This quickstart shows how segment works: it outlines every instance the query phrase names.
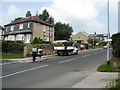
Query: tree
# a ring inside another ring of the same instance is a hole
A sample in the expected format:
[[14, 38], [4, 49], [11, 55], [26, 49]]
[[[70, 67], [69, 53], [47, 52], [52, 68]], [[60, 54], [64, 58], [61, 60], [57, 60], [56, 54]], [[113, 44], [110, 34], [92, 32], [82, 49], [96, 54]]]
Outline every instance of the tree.
[[112, 52], [114, 57], [119, 58], [120, 58], [120, 33], [118, 33], [113, 35], [112, 36], [112, 40], [113, 52]]
[[50, 13], [45, 9], [46, 10], [43, 10], [42, 14], [38, 14], [38, 13], [37, 11], [36, 16], [45, 21], [51, 24], [54, 24], [54, 18], [48, 14]]
[[47, 22], [53, 25], [54, 25], [54, 18], [51, 16], [49, 17]]
[[55, 29], [55, 40], [65, 40], [69, 39], [72, 34], [73, 30], [71, 26], [68, 25], [70, 24], [64, 24], [66, 23], [62, 24], [61, 22], [58, 22], [54, 25]]
[[49, 17], [49, 14], [47, 10], [45, 10], [47, 9], [43, 10], [42, 14], [40, 14], [38, 15], [40, 19], [45, 20], [43, 21], [47, 21]]
[[[98, 43], [98, 40], [97, 39], [89, 38], [88, 41], [89, 44], [93, 44], [93, 42], [94, 42], [94, 45], [96, 45], [96, 43]], [[94, 40], [94, 41], [93, 41]]]

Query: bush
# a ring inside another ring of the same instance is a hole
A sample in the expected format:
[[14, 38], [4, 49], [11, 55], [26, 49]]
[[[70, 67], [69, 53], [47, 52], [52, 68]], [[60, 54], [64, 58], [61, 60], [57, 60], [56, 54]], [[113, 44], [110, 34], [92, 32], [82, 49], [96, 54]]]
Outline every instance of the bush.
[[119, 78], [115, 80], [109, 83], [110, 84], [106, 87], [107, 89], [108, 90], [119, 90], [120, 88], [120, 78]]
[[2, 41], [2, 52], [5, 53], [23, 53], [24, 47], [25, 45], [21, 42], [7, 41]]
[[119, 58], [120, 58], [120, 33], [118, 33], [113, 35], [112, 36], [112, 40], [113, 52], [112, 52], [114, 57]]
[[32, 43], [33, 44], [41, 44], [42, 40], [39, 38], [35, 37]]
[[100, 44], [98, 45], [102, 46], [106, 46], [107, 44], [107, 42], [100, 42]]
[[42, 41], [42, 39], [35, 37], [32, 43], [33, 44], [51, 44], [51, 42], [49, 41]]
[[62, 42], [58, 42], [57, 41], [56, 46], [62, 46]]

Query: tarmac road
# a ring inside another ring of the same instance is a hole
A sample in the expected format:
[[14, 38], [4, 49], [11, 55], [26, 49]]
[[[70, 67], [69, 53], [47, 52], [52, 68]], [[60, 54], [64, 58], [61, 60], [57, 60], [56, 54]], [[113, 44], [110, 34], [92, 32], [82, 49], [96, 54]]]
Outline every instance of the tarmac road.
[[98, 50], [83, 51], [76, 55], [64, 56], [55, 56], [46, 60], [42, 60], [42, 62], [31, 62], [13, 63], [2, 65], [0, 67], [2, 67], [2, 75], [0, 78], [1, 80], [2, 78], [2, 87], [5, 88], [70, 88], [74, 86], [74, 85], [82, 80], [92, 73], [96, 72], [96, 68], [100, 65], [106, 63], [106, 49], [96, 49]]

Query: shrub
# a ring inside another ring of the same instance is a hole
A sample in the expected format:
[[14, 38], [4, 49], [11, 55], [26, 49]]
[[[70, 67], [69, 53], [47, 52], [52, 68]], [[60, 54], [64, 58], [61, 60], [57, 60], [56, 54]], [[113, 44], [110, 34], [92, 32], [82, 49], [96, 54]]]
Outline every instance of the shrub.
[[32, 43], [33, 44], [40, 44], [41, 42], [40, 38], [35, 37]]
[[7, 41], [2, 41], [2, 52], [5, 53], [3, 52], [8, 53], [23, 53], [24, 47], [25, 45], [21, 42]]
[[112, 36], [112, 40], [113, 52], [112, 52], [114, 57], [119, 58], [120, 58], [120, 33], [118, 33], [113, 35]]
[[62, 46], [62, 42], [58, 42], [57, 41], [56, 46]]
[[107, 44], [107, 42], [100, 42], [101, 47], [102, 46], [106, 46]]
[[119, 78], [115, 80], [114, 80], [111, 82], [106, 86], [107, 90], [119, 90], [120, 88], [120, 78]]

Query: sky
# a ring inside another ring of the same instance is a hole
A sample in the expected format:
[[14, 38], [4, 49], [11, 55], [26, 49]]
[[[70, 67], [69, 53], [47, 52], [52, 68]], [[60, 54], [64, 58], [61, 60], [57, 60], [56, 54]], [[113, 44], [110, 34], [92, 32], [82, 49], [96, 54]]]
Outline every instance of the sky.
[[[2, 0], [0, 3], [0, 12], [1, 12], [0, 16], [1, 20], [0, 21], [0, 25], [5, 26], [3, 25], [7, 24], [13, 20], [18, 17], [25, 17], [25, 15], [27, 11], [31, 11], [32, 15], [36, 15], [36, 12], [41, 13], [44, 9], [48, 9], [47, 10], [51, 16], [53, 16], [55, 20], [55, 22], [59, 22], [60, 21], [63, 23], [68, 23], [72, 26], [74, 31], [73, 34], [75, 34], [79, 32], [80, 31], [84, 31], [88, 33], [95, 33], [93, 32], [100, 33], [107, 33], [107, 0], [22, 0], [18, 2], [17, 0]], [[120, 1], [120, 0], [109, 0], [109, 4], [110, 8], [109, 13], [110, 18], [109, 21], [110, 33], [113, 34], [118, 32], [118, 1]]]

